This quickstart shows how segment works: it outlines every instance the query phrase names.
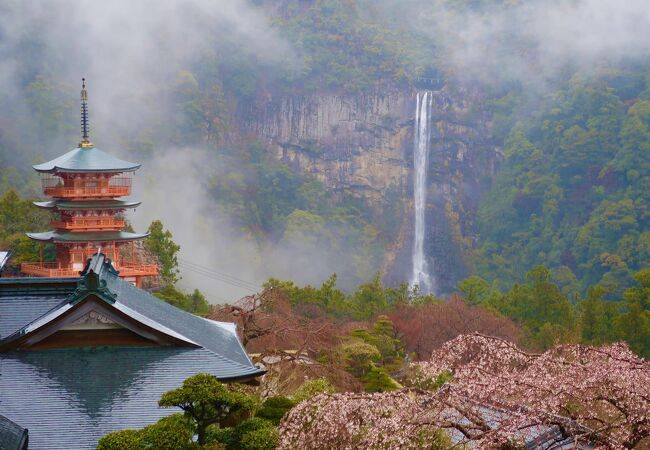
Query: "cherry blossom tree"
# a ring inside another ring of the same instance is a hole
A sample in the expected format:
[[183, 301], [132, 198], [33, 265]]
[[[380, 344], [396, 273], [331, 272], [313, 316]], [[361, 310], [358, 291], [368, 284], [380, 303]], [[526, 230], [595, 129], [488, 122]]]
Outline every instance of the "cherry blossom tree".
[[[432, 354], [430, 361], [415, 364], [423, 377], [435, 377], [446, 371], [453, 372], [453, 380], [435, 391], [408, 389], [388, 393], [320, 395], [299, 405], [290, 412], [281, 425], [281, 448], [418, 448], [419, 439], [424, 439], [431, 448], [468, 444], [477, 448], [516, 448], [526, 444], [545, 449], [555, 443], [582, 443], [605, 449], [642, 448], [650, 439], [650, 363], [632, 353], [625, 344], [618, 343], [598, 348], [578, 345], [558, 346], [542, 354], [527, 353], [506, 340], [478, 334], [460, 336], [446, 343]], [[446, 441], [439, 430], [443, 430], [450, 441]]]

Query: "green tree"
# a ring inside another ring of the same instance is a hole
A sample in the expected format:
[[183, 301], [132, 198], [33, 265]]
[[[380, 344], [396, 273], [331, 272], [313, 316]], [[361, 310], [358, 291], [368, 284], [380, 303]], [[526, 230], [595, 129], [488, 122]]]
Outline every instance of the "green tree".
[[272, 450], [276, 448], [279, 442], [279, 434], [277, 429], [272, 422], [258, 417], [254, 417], [243, 421], [234, 427], [218, 428], [211, 426], [208, 431], [207, 442], [215, 442], [225, 446], [225, 450]]
[[477, 305], [482, 303], [488, 299], [492, 292], [492, 288], [489, 282], [477, 275], [473, 275], [461, 281], [457, 285], [458, 290], [462, 293], [464, 299], [468, 304]]
[[251, 397], [242, 393], [230, 390], [212, 375], [204, 373], [200, 373], [185, 380], [182, 387], [169, 391], [160, 398], [159, 405], [163, 407], [177, 407], [182, 409], [186, 417], [193, 422], [198, 438], [198, 442], [201, 446], [206, 443], [206, 430], [209, 425], [216, 424], [222, 425], [226, 419], [241, 415], [252, 411], [255, 406], [255, 400]]
[[375, 362], [384, 367], [389, 371], [393, 371], [401, 368], [405, 354], [404, 346], [394, 328], [392, 321], [386, 316], [383, 315], [378, 317], [371, 330], [367, 330], [361, 329], [355, 330], [350, 334], [355, 338], [360, 339], [376, 348], [380, 353], [380, 358]]
[[367, 343], [360, 339], [351, 339], [351, 340], [342, 344], [340, 348], [341, 353], [346, 365], [347, 370], [355, 376], [361, 378], [370, 371], [376, 361], [377, 361], [381, 358], [381, 354], [375, 346]]
[[159, 420], [159, 421], [140, 430], [123, 430], [107, 434], [98, 441], [97, 450], [145, 450], [149, 449], [172, 450], [188, 450], [197, 448], [193, 441], [194, 431], [191, 423], [181, 414], [173, 414]]
[[141, 430], [126, 429], [110, 433], [99, 439], [96, 450], [121, 450], [125, 449], [134, 450], [144, 450], [147, 448], [143, 440]]
[[364, 384], [364, 389], [368, 392], [385, 392], [395, 390], [403, 387], [393, 379], [383, 367], [378, 367], [373, 365], [368, 372], [363, 376], [362, 380]]
[[51, 215], [42, 209], [35, 207], [30, 200], [22, 199], [16, 190], [10, 189], [0, 197], [0, 242], [10, 236], [19, 233], [43, 231], [47, 229]]
[[625, 308], [624, 313], [619, 316], [616, 321], [616, 329], [619, 337], [625, 340], [635, 352], [645, 357], [650, 357], [650, 269], [646, 269], [637, 273], [634, 277], [637, 285], [630, 288], [624, 292]]
[[615, 340], [615, 321], [619, 314], [620, 304], [604, 300], [603, 297], [607, 293], [607, 289], [602, 286], [593, 286], [588, 289], [586, 298], [580, 301], [578, 307], [580, 314], [580, 318], [582, 337], [582, 342], [587, 344], [596, 345], [601, 345]]
[[295, 406], [298, 401], [282, 396], [274, 396], [266, 399], [262, 404], [260, 409], [255, 414], [255, 416], [269, 421], [277, 426], [288, 411]]
[[168, 284], [158, 291], [154, 292], [155, 296], [175, 306], [176, 307], [195, 314], [203, 316], [207, 315], [210, 308], [208, 302], [198, 289], [195, 289], [192, 294], [186, 294], [177, 289], [174, 285]]
[[318, 394], [323, 393], [331, 394], [336, 392], [335, 388], [332, 385], [327, 378], [322, 377], [305, 381], [292, 395], [291, 398], [293, 402], [297, 403], [310, 398]]
[[160, 220], [154, 220], [150, 225], [148, 229], [149, 236], [145, 239], [145, 247], [158, 258], [160, 265], [160, 276], [167, 285], [173, 285], [179, 280], [178, 259], [178, 253], [181, 247], [172, 240], [172, 234], [169, 230], [165, 230]]

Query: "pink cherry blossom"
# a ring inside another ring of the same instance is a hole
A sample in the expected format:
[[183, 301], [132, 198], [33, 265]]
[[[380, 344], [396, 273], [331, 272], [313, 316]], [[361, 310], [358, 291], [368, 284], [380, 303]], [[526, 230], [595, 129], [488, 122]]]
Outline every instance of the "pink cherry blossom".
[[521, 444], [557, 441], [578, 442], [599, 448], [620, 449], [646, 445], [650, 439], [650, 363], [632, 353], [625, 344], [619, 343], [598, 348], [578, 345], [562, 345], [541, 354], [528, 353], [501, 339], [477, 334], [460, 336], [446, 343], [433, 353], [430, 361], [417, 363], [424, 374], [433, 377], [445, 370], [451, 370], [455, 378], [436, 392], [408, 389], [388, 393], [370, 394], [348, 393], [318, 396], [300, 404], [290, 412], [281, 425], [281, 448], [315, 449], [320, 448], [352, 449], [357, 448], [421, 448], [421, 439], [427, 439], [433, 429], [444, 429], [454, 445], [467, 444], [476, 448], [493, 448], [517, 442]]

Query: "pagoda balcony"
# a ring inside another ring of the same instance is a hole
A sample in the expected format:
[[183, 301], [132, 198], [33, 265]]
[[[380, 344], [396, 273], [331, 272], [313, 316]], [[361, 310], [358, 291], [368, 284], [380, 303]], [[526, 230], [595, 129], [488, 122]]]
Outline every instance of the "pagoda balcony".
[[122, 230], [126, 225], [124, 220], [111, 217], [77, 217], [69, 221], [53, 221], [50, 223], [53, 228], [73, 231], [94, 230], [104, 230], [108, 229], [113, 230]]
[[76, 269], [76, 270], [69, 267], [60, 267], [57, 262], [46, 262], [40, 263], [21, 263], [21, 270], [24, 274], [39, 277], [47, 277], [52, 278], [56, 277], [60, 278], [73, 277], [79, 277], [80, 270]]
[[[80, 270], [69, 267], [60, 267], [58, 263], [54, 262], [47, 262], [37, 263], [21, 263], [21, 270], [24, 274], [39, 277], [47, 277], [51, 278], [56, 277], [62, 278], [69, 277], [79, 277]], [[128, 277], [151, 276], [158, 275], [158, 266], [154, 264], [144, 264], [123, 262], [115, 267], [119, 272], [120, 277]]]
[[45, 195], [57, 198], [86, 198], [119, 197], [131, 195], [131, 186], [112, 186], [92, 187], [86, 186], [72, 187], [56, 186], [54, 187], [44, 187], [44, 193]]
[[154, 276], [159, 274], [158, 267], [156, 264], [145, 264], [126, 262], [121, 262], [115, 266], [119, 273], [120, 277], [145, 276]]

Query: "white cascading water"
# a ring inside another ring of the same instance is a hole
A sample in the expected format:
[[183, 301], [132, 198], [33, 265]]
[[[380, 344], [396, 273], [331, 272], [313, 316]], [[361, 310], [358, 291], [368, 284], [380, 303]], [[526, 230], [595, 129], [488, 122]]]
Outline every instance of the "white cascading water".
[[434, 288], [424, 250], [424, 245], [426, 222], [427, 178], [428, 158], [430, 135], [429, 123], [432, 105], [432, 92], [417, 93], [414, 133], [414, 209], [415, 213], [414, 222], [414, 234], [412, 258], [412, 265], [411, 286], [418, 285], [421, 291], [426, 293], [433, 292]]

